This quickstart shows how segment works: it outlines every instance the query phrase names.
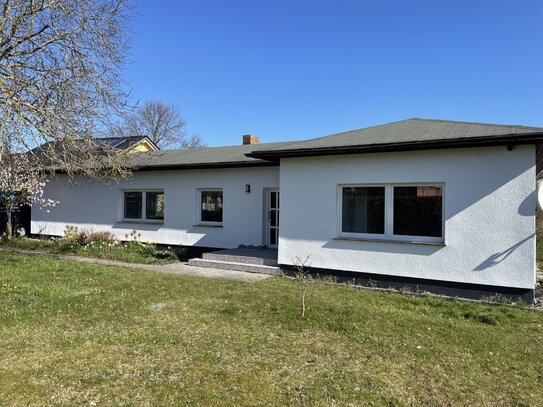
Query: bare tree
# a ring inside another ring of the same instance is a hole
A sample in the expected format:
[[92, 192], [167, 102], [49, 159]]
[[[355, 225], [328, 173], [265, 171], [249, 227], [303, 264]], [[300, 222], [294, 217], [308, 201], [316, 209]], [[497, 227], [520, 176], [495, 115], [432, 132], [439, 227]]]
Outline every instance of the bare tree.
[[199, 134], [193, 134], [192, 136], [184, 138], [181, 142], [180, 144], [180, 148], [186, 148], [190, 149], [199, 148], [204, 148], [208, 146], [208, 145]]
[[200, 148], [208, 146], [199, 135], [187, 136], [185, 132], [186, 121], [182, 117], [177, 109], [174, 105], [168, 105], [159, 100], [145, 102], [144, 104], [126, 117], [124, 125], [121, 130], [125, 135], [134, 136], [147, 136], [161, 148]]
[[[109, 133], [114, 119], [124, 114], [127, 98], [122, 72], [126, 60], [129, 43], [128, 33], [133, 10], [122, 0], [5, 0], [0, 3], [0, 150], [12, 154], [29, 151], [33, 168], [43, 169], [55, 165], [72, 175], [77, 173], [92, 177], [125, 175], [127, 171], [124, 158], [118, 152], [99, 142], [96, 138]], [[37, 150], [31, 150], [40, 145], [44, 146]]]
[[301, 257], [296, 257], [293, 261], [295, 269], [295, 279], [298, 284], [300, 300], [300, 315], [303, 319], [305, 317], [306, 303], [305, 305], [306, 287], [307, 282], [311, 279], [310, 272], [310, 267], [309, 260], [311, 255], [309, 255], [304, 259], [299, 258]]

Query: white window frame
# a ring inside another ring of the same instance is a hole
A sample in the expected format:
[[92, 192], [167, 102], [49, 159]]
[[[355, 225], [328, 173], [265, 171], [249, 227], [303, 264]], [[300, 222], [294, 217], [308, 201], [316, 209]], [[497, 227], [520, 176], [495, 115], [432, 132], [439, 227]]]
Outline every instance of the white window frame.
[[[422, 182], [418, 183], [385, 183], [373, 184], [369, 183], [357, 184], [337, 184], [337, 237], [349, 239], [372, 240], [414, 243], [427, 243], [444, 244], [445, 240], [445, 183], [441, 182], [433, 183]], [[442, 236], [438, 237], [401, 235], [394, 235], [393, 230], [394, 198], [394, 187], [405, 187], [407, 186], [425, 186], [440, 187], [442, 191]], [[343, 187], [381, 187], [385, 188], [385, 210], [384, 219], [385, 223], [384, 234], [342, 232], [342, 213]]]
[[[146, 192], [156, 192], [164, 194], [164, 201], [165, 199], [165, 193], [163, 189], [122, 189], [121, 192], [121, 214], [122, 222], [133, 223], [144, 223], [163, 224], [166, 216], [166, 212], [164, 207], [164, 219], [146, 219]], [[125, 192], [140, 192], [142, 195], [142, 213], [140, 218], [125, 218]]]
[[[197, 225], [219, 226], [223, 226], [225, 210], [224, 203], [224, 192], [223, 188], [212, 187], [214, 188], [197, 188], [196, 192], [196, 219]], [[202, 209], [201, 198], [202, 192], [222, 192], [223, 205], [222, 212], [222, 222], [202, 221]]]

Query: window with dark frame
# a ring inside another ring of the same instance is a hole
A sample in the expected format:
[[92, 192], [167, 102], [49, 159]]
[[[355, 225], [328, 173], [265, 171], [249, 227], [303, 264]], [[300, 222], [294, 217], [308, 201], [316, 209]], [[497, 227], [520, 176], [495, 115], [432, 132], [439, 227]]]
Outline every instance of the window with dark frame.
[[157, 192], [153, 191], [151, 192], [146, 192], [146, 219], [157, 220], [164, 220], [164, 192]]
[[223, 223], [223, 190], [200, 190], [200, 221], [204, 223]]
[[139, 192], [133, 191], [124, 192], [124, 218], [129, 219], [142, 219], [142, 192], [138, 191]]
[[123, 196], [123, 218], [127, 220], [154, 221], [164, 221], [164, 191], [142, 191], [124, 191]]

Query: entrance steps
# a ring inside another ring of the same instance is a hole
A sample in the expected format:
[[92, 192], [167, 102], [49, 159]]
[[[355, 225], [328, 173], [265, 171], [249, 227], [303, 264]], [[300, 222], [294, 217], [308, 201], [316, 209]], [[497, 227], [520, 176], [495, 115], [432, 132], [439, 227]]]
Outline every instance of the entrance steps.
[[277, 265], [277, 250], [271, 249], [247, 248], [223, 250], [214, 252], [204, 253], [202, 258], [194, 258], [189, 260], [189, 265], [193, 266], [228, 270], [257, 273], [275, 275], [280, 273], [280, 269]]

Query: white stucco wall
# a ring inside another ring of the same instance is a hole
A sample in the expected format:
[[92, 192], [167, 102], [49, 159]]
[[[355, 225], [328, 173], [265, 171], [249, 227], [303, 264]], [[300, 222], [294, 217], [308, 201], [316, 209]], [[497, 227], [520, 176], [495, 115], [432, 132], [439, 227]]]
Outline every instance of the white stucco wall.
[[[535, 283], [535, 146], [516, 146], [511, 152], [502, 147], [426, 151], [283, 159], [280, 166], [281, 212], [279, 255], [279, 264], [293, 264], [295, 257], [303, 259], [309, 255], [311, 267], [459, 282], [525, 288], [533, 288]], [[337, 184], [360, 183], [412, 183], [429, 182], [444, 183], [445, 247], [399, 243], [337, 240]]]
[[[95, 230], [105, 230], [115, 233], [119, 238], [124, 239], [125, 234], [135, 229], [142, 233], [141, 240], [167, 244], [225, 248], [234, 248], [241, 244], [252, 245], [261, 245], [263, 240], [263, 188], [275, 188], [279, 186], [279, 167], [247, 168], [135, 172], [132, 178], [110, 185], [101, 183], [74, 185], [69, 184], [64, 176], [53, 178], [46, 188], [46, 196], [61, 203], [50, 209], [50, 214], [38, 208], [32, 208], [32, 233], [62, 236], [66, 225], [74, 225]], [[163, 224], [121, 223], [122, 189], [163, 189], [165, 193], [165, 218]], [[193, 226], [197, 223], [197, 188], [222, 188], [224, 200], [223, 217], [223, 227]], [[245, 194], [245, 184], [251, 184], [251, 194]]]

